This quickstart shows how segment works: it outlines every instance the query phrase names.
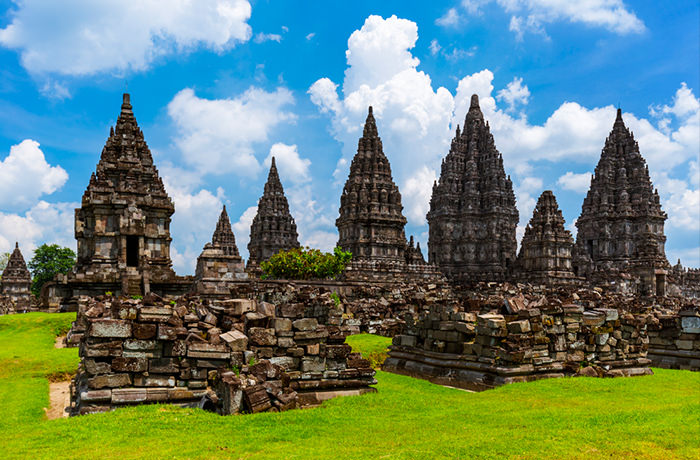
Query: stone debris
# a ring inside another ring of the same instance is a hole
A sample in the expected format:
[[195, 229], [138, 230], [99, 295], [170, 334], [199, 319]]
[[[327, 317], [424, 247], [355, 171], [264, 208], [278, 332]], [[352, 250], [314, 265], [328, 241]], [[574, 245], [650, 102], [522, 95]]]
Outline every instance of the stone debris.
[[170, 303], [151, 293], [141, 299], [105, 297], [82, 299], [69, 341], [79, 340], [81, 363], [72, 385], [72, 415], [110, 410], [123, 405], [157, 402], [165, 402], [187, 406], [198, 406], [205, 398], [210, 408], [224, 414], [284, 410], [300, 406], [314, 405], [336, 393], [352, 390], [358, 393], [372, 391], [375, 371], [343, 342], [350, 329], [342, 325], [342, 312], [327, 292], [301, 301], [300, 295], [290, 295], [287, 301], [275, 304], [247, 299], [205, 300], [188, 295]]
[[649, 346], [648, 357], [652, 360], [653, 366], [674, 369], [684, 369], [696, 371], [700, 371], [700, 308], [688, 306], [680, 311], [666, 310], [653, 310], [653, 320], [648, 324]]

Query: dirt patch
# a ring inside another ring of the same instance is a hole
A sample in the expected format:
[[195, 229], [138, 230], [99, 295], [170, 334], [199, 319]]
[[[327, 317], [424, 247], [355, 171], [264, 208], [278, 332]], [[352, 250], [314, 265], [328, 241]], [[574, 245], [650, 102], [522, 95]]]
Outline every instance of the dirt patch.
[[59, 335], [61, 336], [57, 336], [55, 341], [54, 348], [66, 348], [66, 335]]
[[65, 409], [70, 406], [70, 381], [63, 381], [61, 382], [50, 383], [50, 408], [44, 408], [47, 418], [51, 420], [69, 416]]

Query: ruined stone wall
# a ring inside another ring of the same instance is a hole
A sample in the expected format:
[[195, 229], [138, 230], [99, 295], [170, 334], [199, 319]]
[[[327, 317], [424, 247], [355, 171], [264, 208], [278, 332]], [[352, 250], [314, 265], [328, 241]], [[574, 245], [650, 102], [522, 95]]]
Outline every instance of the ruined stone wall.
[[572, 304], [557, 305], [547, 304], [536, 308], [526, 308], [510, 314], [467, 312], [460, 308], [449, 308], [439, 305], [434, 306], [403, 334], [395, 337], [384, 370], [429, 379], [436, 382], [474, 389], [484, 389], [508, 383], [579, 374], [607, 376], [651, 374], [646, 356], [648, 341], [645, 317], [603, 308], [585, 311], [583, 306]]
[[328, 293], [312, 297], [302, 304], [295, 294], [276, 304], [245, 299], [233, 299], [208, 302], [184, 297], [170, 304], [149, 295], [143, 301], [111, 298], [91, 299], [81, 304], [71, 335], [79, 337], [81, 364], [72, 385], [72, 415], [110, 410], [123, 405], [162, 402], [191, 406], [210, 404], [222, 413], [254, 412], [317, 404], [339, 392], [357, 394], [372, 390], [374, 370], [344, 342], [348, 328], [341, 327], [342, 313]]
[[684, 369], [700, 371], [700, 308], [696, 307], [686, 308], [679, 311], [663, 310], [654, 311], [654, 316], [648, 327], [649, 343], [648, 356], [653, 366], [672, 369]]

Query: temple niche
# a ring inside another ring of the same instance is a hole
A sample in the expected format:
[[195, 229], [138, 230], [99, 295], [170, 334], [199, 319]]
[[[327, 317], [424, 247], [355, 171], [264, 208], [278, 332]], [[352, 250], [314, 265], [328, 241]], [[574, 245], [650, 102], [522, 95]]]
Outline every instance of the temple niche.
[[515, 277], [520, 281], [545, 284], [555, 284], [570, 283], [574, 278], [572, 266], [572, 251], [574, 242], [571, 234], [564, 226], [565, 222], [555, 197], [551, 191], [547, 190], [543, 192], [539, 198], [530, 221], [525, 230], [515, 268]]
[[462, 132], [458, 126], [448, 154], [442, 162], [440, 180], [434, 184], [427, 218], [429, 225], [429, 240], [428, 244], [429, 262], [435, 264], [447, 275], [457, 282], [494, 281], [503, 281], [516, 258], [516, 229], [518, 217], [511, 179], [505, 174], [502, 155], [496, 148], [488, 122], [484, 122], [477, 95], [473, 94]]
[[227, 282], [240, 279], [247, 279], [248, 275], [245, 271], [245, 267], [236, 244], [235, 238], [225, 206], [224, 206], [218, 220], [211, 242], [206, 244], [197, 260], [195, 276], [195, 289], [196, 293], [213, 294], [231, 294]]
[[298, 236], [296, 224], [290, 212], [288, 202], [283, 189], [276, 166], [275, 158], [272, 159], [267, 181], [264, 187], [264, 191], [258, 203], [258, 209], [251, 225], [250, 236], [248, 247], [249, 253], [248, 268], [254, 270], [258, 267], [260, 263], [267, 260], [279, 251], [286, 250], [299, 247]]
[[645, 295], [664, 295], [667, 271], [670, 267], [665, 255], [664, 223], [668, 216], [661, 208], [658, 191], [654, 190], [649, 175], [648, 168], [631, 131], [625, 126], [620, 108], [610, 134], [606, 140], [587, 195], [583, 202], [581, 214], [576, 223], [578, 230], [576, 242], [574, 266], [578, 274], [594, 279], [618, 276], [623, 273], [630, 274], [636, 278], [638, 292]]
[[0, 281], [0, 294], [3, 298], [1, 302], [5, 308], [11, 309], [15, 312], [27, 311], [31, 306], [33, 297], [31, 290], [32, 278], [19, 247], [17, 242], [15, 247], [8, 260], [7, 265], [2, 273], [2, 278]]
[[66, 279], [71, 286], [73, 295], [86, 294], [102, 294], [106, 291], [126, 295], [142, 295], [152, 291], [162, 295], [185, 291], [186, 280], [177, 278], [171, 267], [170, 248], [170, 224], [174, 206], [155, 167], [151, 153], [133, 114], [129, 93], [124, 95], [120, 113], [115, 127], [111, 129], [95, 172], [91, 176], [87, 189], [83, 195], [81, 207], [75, 211], [75, 234], [78, 252], [76, 266]]

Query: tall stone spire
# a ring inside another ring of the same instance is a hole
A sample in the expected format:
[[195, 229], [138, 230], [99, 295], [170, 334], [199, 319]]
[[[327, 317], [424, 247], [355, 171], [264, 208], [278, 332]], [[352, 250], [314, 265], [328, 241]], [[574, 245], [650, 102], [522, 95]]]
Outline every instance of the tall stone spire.
[[8, 262], [2, 274], [2, 278], [0, 281], [0, 293], [18, 298], [25, 297], [28, 299], [31, 294], [31, 287], [32, 279], [22, 254], [17, 243], [8, 260]]
[[102, 151], [100, 159], [83, 196], [81, 208], [76, 210], [75, 228], [78, 250], [78, 258], [75, 270], [78, 279], [95, 283], [107, 283], [99, 289], [120, 291], [116, 283], [122, 283], [122, 294], [142, 294], [150, 290], [150, 283], [165, 283], [176, 277], [171, 268], [169, 227], [174, 208], [156, 168], [151, 153], [134, 116], [129, 94], [124, 94], [119, 116]]
[[632, 134], [623, 121], [622, 113], [619, 108], [612, 129], [606, 140], [587, 195], [583, 202], [581, 214], [576, 223], [577, 228], [576, 255], [575, 265], [580, 274], [585, 274], [591, 271], [628, 270], [642, 261], [650, 267], [670, 267], [665, 256], [664, 223], [667, 217], [661, 208], [658, 192], [653, 189], [646, 163]]
[[518, 217], [511, 179], [505, 174], [502, 156], [495, 146], [493, 137], [480, 109], [478, 96], [473, 94], [462, 132], [458, 126], [447, 156], [442, 162], [440, 180], [434, 185], [428, 214], [429, 232], [428, 252], [429, 261], [439, 266], [441, 270], [458, 281], [503, 280], [507, 270], [515, 260], [516, 242], [515, 233]]
[[251, 225], [250, 241], [248, 245], [249, 255], [248, 266], [255, 266], [268, 259], [276, 253], [282, 250], [288, 250], [299, 246], [296, 223], [290, 213], [288, 203], [278, 173], [274, 156], [271, 163], [267, 181], [264, 187], [264, 192], [258, 203], [257, 213]]
[[549, 284], [554, 284], [568, 281], [575, 277], [572, 269], [572, 251], [574, 242], [570, 232], [564, 228], [565, 223], [554, 194], [546, 189], [539, 198], [531, 219], [526, 227], [517, 261], [517, 276], [519, 280]]
[[407, 220], [402, 213], [401, 196], [392, 176], [390, 164], [383, 152], [382, 142], [378, 134], [376, 122], [370, 105], [362, 136], [359, 140], [357, 152], [352, 161], [349, 174], [342, 193], [339, 214], [336, 223], [339, 233], [338, 246], [353, 253], [353, 260], [405, 262], [405, 253], [407, 245], [404, 229]]
[[224, 205], [215, 229], [212, 239], [212, 244], [213, 246], [221, 249], [224, 254], [234, 256], [239, 256], [239, 252], [236, 243], [234, 234], [231, 225], [229, 217], [226, 210], [226, 206]]

